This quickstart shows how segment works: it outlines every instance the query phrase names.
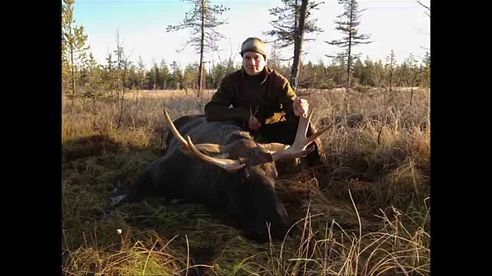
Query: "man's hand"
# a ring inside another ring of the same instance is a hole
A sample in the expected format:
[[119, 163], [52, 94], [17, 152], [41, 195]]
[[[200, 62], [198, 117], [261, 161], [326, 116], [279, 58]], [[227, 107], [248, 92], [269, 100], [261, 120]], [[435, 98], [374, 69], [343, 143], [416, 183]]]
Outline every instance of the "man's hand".
[[248, 128], [251, 130], [256, 130], [260, 128], [261, 126], [261, 124], [255, 116], [251, 115], [250, 116], [248, 123]]
[[293, 107], [294, 115], [298, 117], [302, 115], [305, 119], [306, 118], [309, 110], [309, 104], [307, 100], [297, 97], [294, 101], [293, 103]]

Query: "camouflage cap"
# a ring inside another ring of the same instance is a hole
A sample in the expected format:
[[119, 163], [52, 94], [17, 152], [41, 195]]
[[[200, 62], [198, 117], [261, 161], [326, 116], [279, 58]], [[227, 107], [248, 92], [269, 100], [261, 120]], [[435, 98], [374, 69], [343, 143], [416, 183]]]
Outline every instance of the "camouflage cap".
[[241, 47], [240, 55], [242, 56], [245, 52], [256, 52], [263, 55], [266, 60], [266, 46], [264, 42], [260, 39], [255, 37], [248, 37], [243, 43]]

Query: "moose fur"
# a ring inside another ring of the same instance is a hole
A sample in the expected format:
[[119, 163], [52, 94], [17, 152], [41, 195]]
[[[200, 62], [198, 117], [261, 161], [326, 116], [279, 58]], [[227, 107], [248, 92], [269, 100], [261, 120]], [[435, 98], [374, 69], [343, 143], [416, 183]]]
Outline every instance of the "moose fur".
[[214, 153], [219, 155], [226, 151], [230, 159], [245, 160], [245, 166], [239, 170], [231, 172], [188, 155], [182, 150], [181, 145], [171, 132], [168, 133], [166, 149], [164, 155], [149, 165], [130, 189], [126, 196], [128, 201], [132, 202], [141, 200], [148, 195], [160, 196], [170, 199], [181, 199], [186, 201], [200, 203], [217, 210], [222, 211], [233, 218], [248, 238], [261, 242], [268, 241], [269, 235], [267, 223], [270, 227], [270, 233], [273, 238], [280, 239], [284, 237], [290, 225], [286, 210], [278, 198], [275, 191], [276, 167], [269, 152], [254, 141], [250, 134], [235, 123], [230, 121], [220, 122], [208, 122], [203, 115], [198, 115], [182, 117], [174, 121], [174, 125], [184, 137], [189, 136], [195, 144], [205, 143], [222, 145], [222, 153]]

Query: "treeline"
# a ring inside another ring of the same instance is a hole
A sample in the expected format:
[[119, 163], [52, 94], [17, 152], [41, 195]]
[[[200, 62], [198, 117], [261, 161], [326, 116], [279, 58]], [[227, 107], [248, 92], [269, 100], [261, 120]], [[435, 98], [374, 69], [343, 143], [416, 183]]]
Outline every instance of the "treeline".
[[[136, 64], [131, 61], [119, 39], [119, 34], [116, 35], [116, 47], [106, 58], [104, 64], [99, 64], [92, 55], [83, 26], [76, 26], [73, 11], [74, 0], [62, 0], [62, 88], [65, 95], [88, 95], [101, 94], [108, 91], [118, 91], [118, 95], [125, 90], [152, 90], [175, 89], [190, 90], [215, 89], [226, 75], [241, 68], [241, 64], [236, 64], [230, 59], [214, 63], [208, 63], [205, 67], [202, 60], [193, 64], [189, 64], [182, 68], [174, 61], [169, 64], [164, 60], [147, 67], [140, 56]], [[294, 24], [292, 28], [283, 30], [282, 34], [288, 34], [283, 44], [274, 44], [268, 59], [268, 65], [290, 79], [294, 87], [328, 89], [339, 87], [386, 87], [390, 89], [400, 86], [411, 87], [430, 87], [430, 54], [427, 52], [425, 57], [418, 59], [411, 54], [400, 64], [396, 63], [395, 55], [393, 49], [384, 60], [373, 61], [368, 58], [363, 60], [357, 55], [348, 50], [348, 54], [339, 54], [333, 57], [332, 64], [324, 64], [321, 60], [316, 64], [311, 62], [303, 63], [299, 57], [286, 64], [276, 53], [280, 49], [298, 41], [297, 56], [301, 52], [300, 44], [303, 39], [295, 36], [299, 28], [308, 32], [316, 30], [308, 17], [305, 26], [297, 26], [298, 19], [291, 22], [298, 8], [303, 8], [305, 15], [309, 15], [308, 10], [316, 8], [319, 3], [305, 1], [293, 2], [289, 0], [282, 0], [286, 7], [279, 9], [284, 13], [277, 22], [287, 21]], [[357, 13], [357, 1], [344, 1], [346, 11], [343, 15]], [[349, 28], [348, 37], [363, 38], [356, 33], [354, 28]], [[357, 17], [351, 16], [351, 23], [358, 25]], [[337, 29], [344, 30], [341, 20]], [[201, 4], [205, 2], [195, 2], [195, 8]], [[329, 42], [338, 45], [341, 41]], [[356, 44], [348, 44], [349, 49]], [[271, 13], [278, 14], [275, 8]], [[268, 35], [281, 35], [276, 33]]]
[[[107, 59], [107, 64], [103, 65], [97, 64], [92, 56], [93, 55], [89, 55], [88, 63], [77, 68], [74, 76], [76, 80], [76, 87], [77, 94], [97, 94], [105, 91], [124, 90], [154, 90], [173, 89], [192, 90], [197, 88], [198, 68], [198, 64], [190, 64], [182, 68], [174, 61], [168, 65], [164, 59], [159, 64], [155, 63], [150, 70], [146, 69], [141, 60], [136, 66], [130, 62], [123, 62], [123, 66], [118, 66], [118, 62], [113, 61], [110, 55]], [[240, 68], [239, 65], [234, 65], [232, 61], [228, 61], [217, 64], [213, 64], [210, 70], [205, 71], [205, 84], [206, 88], [213, 88], [217, 87], [224, 76]], [[73, 94], [72, 81], [71, 74], [64, 74], [62, 80], [64, 92], [69, 92], [66, 94]]]
[[[162, 60], [159, 64], [155, 63], [149, 71], [141, 61], [136, 65], [124, 61], [122, 66], [118, 66], [118, 62], [112, 60], [112, 55], [108, 56], [106, 64], [101, 65], [96, 62], [90, 53], [88, 61], [77, 68], [75, 74], [78, 94], [93, 94], [120, 89], [131, 90], [155, 90], [172, 89], [193, 90], [197, 89], [199, 64], [190, 64], [182, 68], [174, 61], [169, 64]], [[365, 60], [357, 59], [354, 63], [352, 71], [352, 82], [354, 86], [384, 87], [389, 88], [401, 86], [406, 87], [429, 87], [430, 73], [430, 59], [428, 54], [422, 62], [417, 62], [415, 56], [411, 55], [401, 64], [390, 63], [391, 58], [386, 62], [379, 60], [375, 62], [367, 58]], [[307, 88], [330, 89], [344, 86], [346, 81], [345, 64], [327, 64], [310, 62], [301, 65], [298, 88]], [[223, 77], [241, 68], [241, 64], [236, 64], [231, 60], [227, 60], [220, 63], [211, 64], [210, 68], [204, 71], [205, 89], [216, 89]], [[290, 64], [281, 64], [277, 59], [269, 59], [268, 65], [288, 77], [290, 69]], [[71, 74], [65, 74], [63, 78], [63, 91], [72, 92], [71, 81]]]
[[[400, 64], [395, 64], [393, 51], [388, 57], [388, 62], [384, 62], [380, 60], [374, 61], [368, 58], [364, 60], [356, 59], [352, 67], [351, 77], [352, 87], [363, 86], [388, 88], [399, 87], [430, 87], [430, 55], [427, 53], [422, 62], [418, 62], [415, 56], [410, 54], [408, 58]], [[343, 87], [347, 81], [346, 66], [343, 62], [335, 61], [331, 64], [326, 65], [321, 61], [316, 64], [310, 62], [301, 65], [298, 88], [305, 88], [329, 89]], [[281, 66], [270, 60], [269, 65], [286, 76], [291, 69], [291, 66]]]

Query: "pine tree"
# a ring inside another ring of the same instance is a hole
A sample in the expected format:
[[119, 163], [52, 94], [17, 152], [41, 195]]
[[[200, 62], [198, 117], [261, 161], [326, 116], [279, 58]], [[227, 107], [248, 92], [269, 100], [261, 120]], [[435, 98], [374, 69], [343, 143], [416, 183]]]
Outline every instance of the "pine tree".
[[157, 77], [159, 73], [159, 68], [157, 64], [157, 63], [154, 62], [154, 64], [150, 70], [147, 74], [146, 80], [147, 82], [147, 86], [149, 90], [153, 90], [157, 89], [158, 84], [157, 79]]
[[416, 84], [417, 79], [419, 74], [418, 70], [417, 61], [412, 53], [410, 53], [408, 58], [404, 61], [405, 66], [406, 64], [407, 71], [405, 72], [404, 73], [402, 77], [404, 78], [406, 82], [406, 86], [410, 86], [411, 90], [410, 100], [409, 104], [411, 105], [412, 103], [414, 91], [413, 89]]
[[268, 66], [273, 69], [277, 71], [280, 71], [281, 69], [281, 60], [282, 60], [277, 50], [276, 44], [275, 44], [271, 47], [271, 51], [269, 59], [267, 61]]
[[355, 0], [338, 0], [339, 4], [343, 5], [344, 11], [341, 15], [337, 16], [340, 20], [334, 21], [337, 25], [336, 29], [342, 32], [344, 36], [340, 40], [324, 41], [328, 44], [338, 46], [344, 50], [336, 56], [346, 61], [346, 89], [350, 88], [351, 84], [351, 71], [353, 63], [353, 60], [356, 56], [353, 51], [353, 47], [354, 47], [360, 44], [367, 44], [372, 42], [368, 41], [369, 35], [358, 33], [358, 27], [360, 24], [359, 18], [362, 11], [358, 9], [358, 2]]
[[169, 80], [169, 69], [165, 60], [163, 59], [162, 59], [160, 64], [158, 80], [159, 86], [162, 89], [167, 89]]
[[393, 50], [392, 49], [390, 53], [386, 58], [386, 62], [385, 67], [386, 75], [388, 76], [389, 90], [391, 93], [393, 87], [394, 79], [395, 74], [394, 73], [395, 70], [397, 65], [395, 55]]
[[373, 73], [372, 78], [371, 78], [375, 87], [381, 87], [383, 84], [385, 77], [385, 70], [383, 64], [381, 60], [378, 60], [374, 65], [374, 69]]
[[145, 74], [145, 65], [141, 56], [139, 56], [138, 65], [138, 69], [139, 85], [139, 89], [142, 90], [144, 86]]
[[427, 52], [426, 53], [423, 60], [424, 66], [425, 66], [423, 70], [422, 83], [421, 82], [422, 87], [430, 87], [430, 67], [431, 65], [430, 54], [431, 53]]
[[170, 74], [170, 80], [169, 82], [171, 87], [178, 90], [183, 88], [183, 75], [181, 70], [179, 66], [176, 61], [173, 61], [170, 66], [171, 70], [172, 70], [172, 74]]
[[73, 9], [74, 0], [63, 0], [62, 9], [62, 69], [65, 75], [70, 75], [70, 81], [72, 92], [72, 94], [76, 94], [76, 80], [77, 66], [86, 62], [87, 57], [86, 53], [89, 49], [89, 45], [86, 45], [87, 40], [87, 36], [84, 32], [84, 27], [74, 25], [75, 21]]
[[183, 72], [183, 78], [182, 76], [183, 81], [182, 86], [185, 90], [192, 89], [196, 88], [194, 87], [197, 82], [196, 83], [196, 78], [199, 66], [196, 65], [198, 64], [188, 64], [185, 68]]
[[125, 85], [131, 63], [129, 60], [129, 56], [125, 55], [124, 47], [120, 40], [119, 31], [117, 31], [116, 36], [116, 48], [113, 52], [116, 57], [115, 66], [116, 64], [116, 74], [117, 80], [116, 78], [118, 88], [120, 107], [120, 111], [118, 121], [116, 128], [118, 128], [121, 126], [123, 110], [124, 110], [124, 99]]
[[312, 11], [318, 9], [318, 6], [325, 2], [318, 2], [306, 0], [282, 0], [284, 6], [270, 9], [270, 14], [278, 17], [270, 22], [274, 29], [264, 33], [277, 38], [273, 42], [278, 42], [280, 48], [285, 48], [294, 45], [293, 61], [290, 74], [290, 81], [293, 87], [297, 88], [298, 82], [298, 78], [301, 65], [301, 58], [303, 42], [306, 41], [313, 40], [313, 38], [308, 39], [304, 38], [305, 34], [322, 32], [322, 29], [316, 26], [317, 19], [310, 18]]
[[364, 66], [360, 58], [357, 58], [354, 63], [353, 68], [353, 76], [357, 83], [361, 84], [361, 82], [363, 78], [364, 70]]
[[362, 84], [371, 86], [375, 86], [375, 85], [373, 81], [375, 73], [375, 67], [373, 61], [368, 58], [370, 57], [366, 57], [366, 59], [364, 62], [364, 73], [361, 82]]
[[187, 28], [191, 28], [192, 30], [190, 39], [185, 43], [185, 47], [191, 44], [200, 55], [198, 75], [198, 91], [197, 96], [202, 97], [203, 93], [203, 87], [204, 74], [203, 65], [204, 53], [208, 51], [217, 51], [218, 47], [216, 43], [220, 39], [225, 38], [223, 35], [216, 31], [216, 28], [221, 25], [226, 24], [226, 22], [218, 19], [217, 16], [219, 16], [230, 9], [222, 5], [211, 5], [209, 0], [187, 0], [193, 4], [193, 8], [185, 14], [185, 17], [182, 23], [174, 26], [168, 25], [166, 29], [168, 31], [176, 31]]
[[104, 89], [107, 90], [111, 91], [112, 94], [115, 88], [116, 90], [117, 85], [116, 78], [116, 73], [117, 73], [114, 67], [115, 63], [113, 60], [113, 56], [110, 52], [106, 58], [106, 66], [104, 66], [103, 75]]
[[88, 80], [89, 86], [91, 91], [96, 92], [101, 88], [100, 86], [102, 81], [101, 68], [101, 67], [97, 62], [91, 53], [90, 55], [89, 53], [88, 66], [88, 73], [89, 77]]

